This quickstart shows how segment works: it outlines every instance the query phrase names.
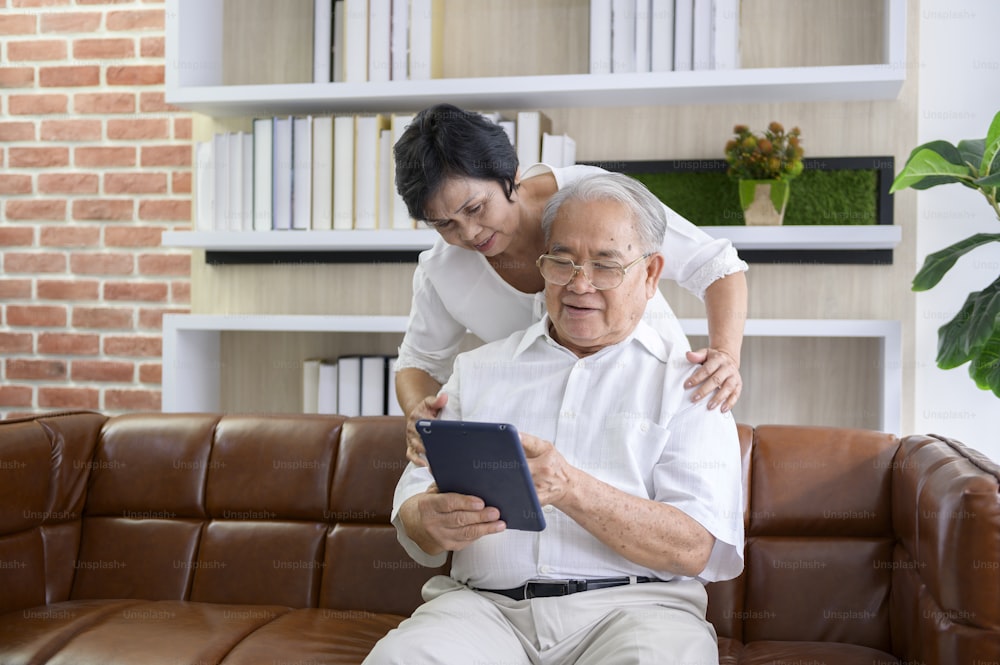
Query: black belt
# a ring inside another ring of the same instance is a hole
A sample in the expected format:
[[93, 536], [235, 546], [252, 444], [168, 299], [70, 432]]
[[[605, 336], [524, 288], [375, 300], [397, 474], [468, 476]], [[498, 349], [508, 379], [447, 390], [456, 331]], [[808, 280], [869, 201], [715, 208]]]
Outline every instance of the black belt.
[[521, 586], [509, 589], [479, 589], [479, 591], [500, 594], [517, 601], [539, 597], [552, 597], [568, 595], [584, 591], [621, 586], [637, 583], [655, 582], [659, 580], [647, 577], [615, 577], [609, 578], [566, 580], [552, 580], [530, 581]]

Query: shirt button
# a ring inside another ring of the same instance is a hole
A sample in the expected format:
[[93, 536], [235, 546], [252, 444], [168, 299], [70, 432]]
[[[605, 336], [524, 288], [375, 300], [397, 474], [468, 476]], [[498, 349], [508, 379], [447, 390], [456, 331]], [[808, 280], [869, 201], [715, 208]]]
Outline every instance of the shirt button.
[[539, 573], [545, 574], [549, 574], [553, 571], [553, 567], [549, 565], [541, 565], [538, 569]]
[[550, 514], [554, 512], [554, 506], [550, 505], [545, 505], [543, 508], [543, 512]]
[[640, 431], [645, 432], [649, 431], [649, 424], [643, 421], [640, 425]]

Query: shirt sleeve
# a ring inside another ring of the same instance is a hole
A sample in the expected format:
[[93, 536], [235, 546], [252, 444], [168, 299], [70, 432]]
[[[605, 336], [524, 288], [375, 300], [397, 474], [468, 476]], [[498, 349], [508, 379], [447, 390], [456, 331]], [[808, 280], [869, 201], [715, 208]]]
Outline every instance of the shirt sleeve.
[[669, 437], [660, 460], [653, 472], [654, 499], [675, 507], [705, 528], [716, 539], [707, 564], [698, 577], [705, 582], [725, 580], [738, 576], [742, 570], [744, 541], [743, 522], [742, 461], [736, 424], [731, 414], [708, 409], [703, 402], [689, 404], [671, 418], [669, 425]]
[[662, 276], [675, 281], [698, 298], [703, 300], [705, 292], [712, 283], [730, 274], [748, 270], [747, 264], [741, 260], [731, 242], [724, 238], [714, 239], [701, 229], [665, 205], [663, 206], [667, 216], [667, 226], [662, 250], [666, 259]]
[[444, 383], [451, 374], [453, 362], [466, 333], [466, 327], [454, 319], [445, 306], [433, 284], [422, 267], [418, 264], [413, 276], [413, 295], [407, 327], [403, 340], [398, 350], [397, 369], [416, 368], [424, 371], [440, 383]]

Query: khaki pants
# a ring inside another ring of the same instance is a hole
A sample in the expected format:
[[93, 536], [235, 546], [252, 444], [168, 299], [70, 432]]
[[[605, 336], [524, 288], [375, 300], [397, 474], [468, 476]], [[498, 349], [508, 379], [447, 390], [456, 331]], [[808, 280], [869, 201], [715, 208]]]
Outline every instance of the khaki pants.
[[589, 591], [566, 596], [515, 601], [500, 595], [473, 591], [447, 577], [438, 575], [427, 582], [422, 592], [426, 603], [377, 644], [364, 665], [677, 665], [718, 665], [716, 633], [705, 617], [707, 598], [703, 585], [696, 581], [639, 584]]

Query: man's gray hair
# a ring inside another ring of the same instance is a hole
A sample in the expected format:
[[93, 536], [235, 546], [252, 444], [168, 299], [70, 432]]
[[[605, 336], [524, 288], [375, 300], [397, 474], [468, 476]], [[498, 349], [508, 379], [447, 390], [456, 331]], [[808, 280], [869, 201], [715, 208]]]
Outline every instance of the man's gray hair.
[[643, 253], [661, 252], [667, 222], [666, 213], [662, 203], [640, 182], [626, 175], [612, 172], [605, 172], [586, 176], [558, 190], [550, 199], [544, 209], [541, 222], [546, 244], [550, 241], [551, 226], [561, 205], [569, 200], [587, 202], [611, 200], [623, 204], [630, 213]]

